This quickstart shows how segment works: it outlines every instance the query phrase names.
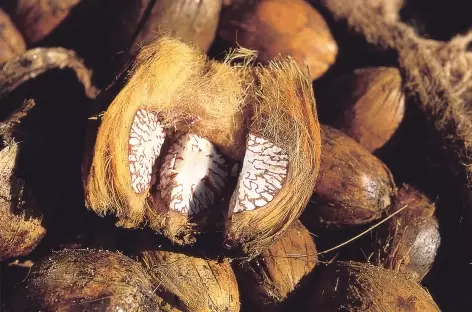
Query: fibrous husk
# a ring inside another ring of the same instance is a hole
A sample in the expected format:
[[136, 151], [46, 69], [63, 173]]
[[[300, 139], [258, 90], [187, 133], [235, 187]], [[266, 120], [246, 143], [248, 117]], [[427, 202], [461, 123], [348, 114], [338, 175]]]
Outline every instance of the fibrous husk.
[[141, 252], [139, 258], [140, 261], [150, 275], [155, 291], [175, 307], [184, 311], [239, 311], [240, 307], [238, 286], [235, 276], [229, 263], [225, 261], [218, 262], [213, 260], [196, 257], [174, 252], [161, 250], [147, 250]]
[[281, 55], [286, 56], [290, 55], [296, 60], [309, 67], [312, 80], [322, 76], [335, 61], [338, 50], [337, 46], [323, 17], [305, 1], [301, 0], [260, 0], [256, 1], [242, 1], [234, 3], [222, 16], [219, 34], [222, 38], [235, 44], [258, 51], [258, 59], [263, 62], [267, 62]]
[[388, 312], [399, 311], [418, 312], [441, 311], [426, 290], [406, 275], [379, 267], [353, 262], [336, 262], [322, 269], [321, 275], [316, 276], [314, 289], [309, 293], [308, 298], [302, 311], [384, 311]]
[[14, 24], [11, 20], [9, 16], [4, 10], [0, 8], [0, 64], [7, 61], [12, 58], [24, 52], [26, 48], [26, 45], [22, 36]]
[[402, 121], [405, 113], [405, 98], [402, 88], [402, 79], [398, 69], [391, 67], [370, 67], [355, 70], [338, 78], [327, 88], [322, 90], [323, 94], [318, 102], [319, 107], [328, 123], [353, 138], [369, 151], [372, 152], [380, 148], [390, 140]]
[[[294, 60], [280, 60], [270, 62], [267, 67], [257, 67], [254, 72], [257, 83], [255, 102], [251, 120], [250, 133], [266, 139], [274, 144], [285, 152], [288, 160], [287, 174], [280, 190], [270, 202], [261, 208], [236, 212], [231, 211], [237, 202], [241, 200], [238, 186], [231, 200], [229, 212], [227, 216], [225, 232], [226, 244], [231, 247], [237, 246], [246, 254], [252, 256], [256, 255], [283, 234], [293, 221], [298, 219], [311, 195], [319, 172], [321, 148], [320, 131], [313, 91], [308, 73], [300, 68]], [[240, 182], [245, 180], [240, 175]]]
[[393, 213], [407, 205], [405, 209], [377, 228], [373, 235], [373, 255], [370, 261], [374, 264], [381, 265], [389, 269], [406, 273], [410, 275], [413, 279], [420, 281], [429, 271], [434, 263], [441, 239], [439, 234], [438, 223], [434, 216], [435, 206], [426, 196], [414, 187], [407, 185], [403, 185], [399, 190], [393, 206], [389, 209], [389, 213]]
[[141, 0], [141, 4], [144, 20], [142, 28], [134, 41], [133, 51], [152, 42], [160, 36], [164, 35], [178, 38], [186, 42], [194, 44], [204, 51], [207, 51], [214, 39], [219, 20], [219, 16], [222, 4], [222, 0], [203, 0], [199, 1], [181, 0], [159, 0], [155, 2], [149, 12], [143, 12], [153, 1], [145, 0]]
[[300, 221], [296, 221], [289, 228], [284, 235], [268, 248], [255, 258], [246, 263], [233, 264], [243, 298], [249, 301], [253, 307], [260, 311], [276, 311], [280, 309], [283, 302], [299, 285], [302, 278], [312, 271], [317, 264], [317, 251], [313, 240], [308, 230], [302, 225]]
[[75, 249], [56, 252], [36, 263], [24, 285], [18, 285], [22, 288], [17, 294], [11, 305], [11, 311], [80, 311], [179, 311], [170, 309], [154, 292], [154, 288], [145, 271], [139, 263], [119, 253], [99, 250], [85, 249]]
[[309, 228], [323, 228], [332, 229], [368, 223], [381, 217], [391, 204], [396, 191], [392, 174], [385, 164], [352, 139], [340, 131], [328, 126], [323, 125], [321, 129], [322, 147], [320, 172], [313, 196], [302, 217], [303, 223]]
[[26, 255], [34, 249], [46, 233], [46, 229], [42, 226], [42, 214], [34, 195], [32, 195], [27, 183], [21, 178], [21, 174], [17, 165], [18, 156], [21, 149], [21, 143], [15, 142], [12, 137], [14, 129], [19, 121], [34, 104], [29, 101], [23, 107], [4, 122], [0, 122], [0, 134], [2, 137], [2, 147], [0, 151], [0, 261], [13, 257]]
[[[306, 72], [300, 69], [294, 60], [281, 60], [272, 62], [268, 67], [249, 68], [254, 56], [253, 51], [239, 50], [229, 55], [223, 63], [208, 60], [201, 51], [178, 40], [163, 37], [140, 51], [129, 74], [126, 84], [114, 99], [104, 115], [98, 132], [90, 171], [86, 170], [85, 190], [88, 206], [101, 215], [111, 213], [119, 217], [121, 226], [132, 228], [148, 222], [149, 226], [179, 244], [189, 244], [195, 242], [195, 235], [205, 225], [202, 221], [149, 202], [149, 195], [153, 190], [137, 193], [132, 189], [128, 156], [128, 145], [132, 123], [138, 110], [143, 109], [155, 113], [165, 130], [196, 134], [208, 140], [222, 153], [235, 160], [242, 160], [245, 154], [248, 132], [257, 135], [285, 150], [289, 159], [288, 176], [281, 191], [264, 209], [227, 214], [225, 238], [230, 245], [239, 245], [247, 253], [256, 253], [283, 232], [300, 214], [312, 191], [318, 170], [320, 149], [319, 130], [311, 84]], [[234, 66], [229, 64], [236, 60], [242, 61]]]

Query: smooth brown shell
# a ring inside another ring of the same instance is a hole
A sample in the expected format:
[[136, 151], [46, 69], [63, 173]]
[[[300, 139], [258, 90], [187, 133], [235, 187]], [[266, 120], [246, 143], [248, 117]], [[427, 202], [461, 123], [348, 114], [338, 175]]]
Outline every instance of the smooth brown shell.
[[[133, 51], [135, 51], [140, 47], [149, 43], [158, 38], [160, 34], [163, 34], [182, 39], [183, 41], [194, 44], [204, 51], [207, 51], [214, 39], [216, 34], [222, 2], [221, 0], [158, 0], [152, 8], [148, 18], [134, 43]], [[141, 0], [143, 4], [141, 8], [145, 9], [150, 0]]]
[[70, 12], [81, 0], [15, 0], [17, 1], [7, 0], [7, 7], [10, 14], [27, 41], [31, 44], [36, 42], [42, 39], [52, 32], [64, 19], [66, 19]]
[[140, 264], [119, 253], [97, 250], [74, 249], [56, 252], [34, 265], [29, 277], [13, 304], [12, 311], [62, 311], [66, 312], [93, 311], [157, 311], [168, 310], [162, 300], [155, 295], [153, 287]]
[[26, 45], [23, 38], [21, 34], [11, 20], [9, 16], [4, 10], [0, 8], [0, 64], [7, 61], [12, 58], [23, 53], [26, 49]]
[[340, 77], [331, 85], [323, 91], [319, 103], [321, 109], [329, 111], [328, 116], [332, 114], [329, 124], [342, 131], [354, 139], [371, 152], [378, 149], [388, 142], [401, 123], [405, 113], [405, 96], [402, 89], [402, 79], [398, 69], [390, 67], [372, 67], [359, 69]]
[[313, 196], [302, 217], [303, 223], [309, 228], [314, 227], [335, 228], [363, 224], [380, 218], [385, 211], [390, 205], [395, 194], [395, 186], [392, 174], [386, 165], [356, 142], [338, 130], [323, 124], [321, 131], [322, 146], [320, 171]]
[[139, 259], [149, 273], [156, 292], [180, 309], [187, 311], [239, 311], [240, 307], [238, 285], [234, 274], [230, 265], [227, 261], [219, 262], [212, 260], [191, 256], [175, 252], [165, 251], [157, 251], [149, 250], [140, 253]]
[[434, 216], [435, 206], [426, 196], [414, 187], [407, 185], [403, 185], [398, 192], [395, 205], [389, 210], [389, 214], [394, 212], [408, 205], [405, 209], [377, 228], [373, 236], [374, 251], [371, 263], [381, 265], [386, 268], [407, 273], [413, 278], [419, 281], [428, 273], [434, 262], [441, 240], [438, 227], [438, 222]]
[[407, 312], [420, 312], [441, 311], [426, 290], [406, 275], [382, 268], [365, 264], [352, 262], [337, 262], [326, 267], [317, 277], [315, 287], [310, 293], [307, 304], [302, 311], [375, 311], [396, 312], [400, 311]]
[[281, 303], [297, 288], [302, 278], [312, 271], [317, 264], [317, 251], [313, 240], [308, 230], [302, 225], [300, 221], [296, 221], [290, 227], [284, 235], [271, 246], [249, 262], [237, 264], [233, 266], [238, 280], [243, 298], [245, 298], [259, 311], [277, 311]]
[[219, 34], [223, 39], [250, 49], [258, 50], [258, 59], [263, 62], [267, 62], [280, 55], [285, 56], [289, 55], [309, 67], [312, 79], [316, 79], [325, 73], [336, 59], [338, 48], [323, 17], [304, 0], [262, 0], [255, 3], [249, 2], [235, 5], [223, 14]]

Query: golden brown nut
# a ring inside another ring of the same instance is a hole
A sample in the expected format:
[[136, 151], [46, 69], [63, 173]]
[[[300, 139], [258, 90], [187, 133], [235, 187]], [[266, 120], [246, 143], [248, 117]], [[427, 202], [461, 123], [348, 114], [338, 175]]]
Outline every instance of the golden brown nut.
[[243, 298], [245, 298], [259, 311], [275, 311], [279, 308], [281, 303], [298, 287], [302, 278], [312, 271], [317, 264], [317, 251], [313, 240], [308, 230], [302, 225], [300, 221], [295, 221], [282, 237], [250, 262], [234, 265], [235, 271]]
[[65, 19], [66, 19], [70, 12], [81, 0], [20, 0], [12, 1], [8, 1], [8, 11], [24, 36], [28, 43], [34, 43], [42, 39], [49, 34]]
[[319, 102], [322, 110], [327, 110], [332, 117], [329, 123], [353, 138], [368, 150], [372, 152], [383, 146], [393, 135], [402, 121], [405, 113], [405, 98], [402, 88], [402, 79], [398, 69], [385, 67], [375, 67], [359, 69], [340, 77], [329, 87], [323, 93]]
[[406, 275], [382, 268], [365, 264], [352, 262], [338, 262], [326, 267], [316, 278], [316, 284], [308, 299], [308, 303], [301, 311], [384, 311], [425, 312], [440, 311], [428, 292], [413, 280], [409, 279]]
[[9, 16], [4, 10], [0, 8], [0, 64], [24, 52], [26, 48], [26, 45], [22, 36], [14, 24], [11, 20]]
[[204, 312], [221, 311], [236, 312], [240, 309], [238, 285], [230, 264], [226, 261], [219, 262], [169, 251], [147, 250], [140, 253], [139, 259], [147, 270], [150, 275], [155, 291], [177, 308], [186, 311], [199, 311]]
[[325, 73], [334, 62], [336, 58], [338, 48], [323, 17], [304, 0], [262, 0], [255, 3], [249, 1], [241, 5], [236, 4], [225, 13], [222, 18], [219, 34], [222, 38], [247, 48], [257, 50], [259, 61], [268, 62], [279, 55], [290, 56], [309, 67], [312, 79], [316, 79]]
[[[194, 44], [206, 52], [214, 40], [219, 20], [219, 17], [222, 4], [222, 0], [201, 0], [197, 1], [191, 0], [158, 0], [154, 5], [143, 27], [135, 41], [134, 51], [156, 39], [162, 34], [182, 39], [183, 41]], [[149, 4], [150, 0], [144, 0], [143, 3]], [[144, 10], [147, 7], [142, 4]]]
[[303, 217], [303, 222], [308, 228], [321, 226], [331, 228], [362, 224], [378, 219], [390, 205], [395, 192], [395, 184], [390, 170], [378, 159], [353, 140], [338, 130], [323, 124], [321, 133], [322, 141], [321, 166], [318, 179], [310, 205], [306, 208]]
[[56, 252], [34, 265], [32, 271], [12, 305], [12, 311], [45, 311], [49, 312], [56, 311], [72, 312], [85, 311], [107, 311], [111, 312], [122, 311], [178, 311], [165, 304], [162, 299], [155, 295], [154, 290], [148, 276], [140, 264], [121, 254], [113, 252], [87, 249], [75, 249]]
[[374, 251], [373, 256], [370, 261], [374, 264], [382, 265], [386, 268], [407, 273], [413, 278], [419, 281], [428, 273], [433, 264], [441, 241], [438, 229], [438, 222], [434, 216], [435, 206], [425, 195], [415, 188], [404, 184], [399, 190], [393, 208], [389, 209], [389, 213], [393, 213], [407, 205], [407, 207], [376, 229], [373, 237]]

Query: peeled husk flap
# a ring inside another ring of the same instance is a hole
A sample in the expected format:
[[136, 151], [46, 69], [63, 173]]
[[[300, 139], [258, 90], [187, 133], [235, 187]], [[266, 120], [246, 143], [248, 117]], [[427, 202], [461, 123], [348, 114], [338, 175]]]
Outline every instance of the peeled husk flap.
[[254, 256], [267, 247], [285, 232], [292, 222], [298, 219], [306, 205], [312, 193], [319, 172], [321, 150], [320, 131], [311, 81], [307, 71], [299, 67], [293, 59], [280, 59], [270, 63], [267, 67], [255, 67], [255, 75], [257, 82], [253, 107], [253, 114], [249, 131], [271, 142], [286, 151], [288, 158], [288, 170], [286, 179], [277, 195], [267, 204], [259, 209], [228, 214], [225, 231], [226, 244], [230, 246], [236, 246], [246, 254], [250, 256]]
[[309, 296], [306, 306], [302, 311], [389, 311], [419, 312], [441, 311], [426, 290], [406, 275], [382, 268], [365, 264], [353, 262], [336, 262], [322, 269], [321, 275], [316, 276], [315, 285]]
[[27, 280], [13, 302], [11, 311], [102, 311], [171, 311], [154, 292], [154, 288], [140, 264], [119, 253], [99, 250], [78, 249], [55, 252], [34, 265]]
[[341, 132], [324, 124], [321, 129], [322, 147], [320, 172], [313, 196], [302, 217], [303, 223], [309, 228], [319, 228], [334, 229], [368, 223], [381, 217], [391, 204], [396, 191], [392, 174], [385, 164], [352, 139]]
[[211, 260], [169, 251], [157, 251], [147, 250], [140, 253], [139, 259], [151, 276], [153, 285], [156, 292], [174, 306], [185, 311], [239, 311], [240, 307], [238, 285], [230, 264], [226, 261], [219, 262]]
[[374, 252], [370, 262], [384, 266], [386, 268], [407, 273], [413, 278], [420, 281], [430, 270], [434, 262], [441, 239], [439, 234], [438, 223], [434, 216], [435, 206], [427, 197], [414, 187], [406, 185], [404, 185], [399, 189], [395, 204], [389, 212], [392, 213], [408, 205], [405, 209], [377, 228], [373, 236]]
[[281, 304], [299, 285], [302, 278], [312, 271], [317, 264], [317, 251], [311, 235], [306, 228], [302, 225], [300, 221], [296, 221], [289, 228], [282, 237], [259, 255], [248, 262], [239, 263], [233, 266], [238, 280], [243, 298], [247, 299], [253, 307], [260, 311], [275, 311], [281, 308]]

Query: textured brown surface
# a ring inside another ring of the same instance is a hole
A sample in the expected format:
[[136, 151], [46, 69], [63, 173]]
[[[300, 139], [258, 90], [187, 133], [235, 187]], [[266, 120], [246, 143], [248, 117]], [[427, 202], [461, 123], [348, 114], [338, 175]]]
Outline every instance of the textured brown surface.
[[398, 69], [390, 67], [374, 67], [359, 69], [340, 77], [322, 93], [326, 96], [320, 97], [319, 106], [323, 109], [328, 110], [334, 115], [329, 123], [353, 138], [368, 150], [372, 152], [383, 146], [392, 136], [402, 121], [405, 113], [405, 97], [402, 90], [402, 80]]
[[72, 312], [87, 311], [150, 311], [173, 311], [168, 307], [154, 293], [152, 285], [140, 264], [121, 254], [107, 251], [78, 249], [56, 252], [34, 265], [27, 280], [18, 294], [12, 306], [11, 311], [68, 311]]
[[26, 47], [23, 37], [14, 24], [7, 13], [2, 9], [0, 7], [0, 64], [24, 52]]
[[[151, 10], [149, 16], [135, 41], [133, 48], [134, 52], [141, 46], [147, 44], [156, 39], [162, 34], [167, 35], [181, 39], [186, 42], [194, 44], [204, 51], [207, 51], [214, 39], [217, 29], [222, 2], [221, 0], [157, 0]], [[142, 4], [141, 6], [144, 10], [151, 0], [140, 0]]]
[[290, 227], [284, 235], [271, 246], [249, 262], [234, 265], [235, 271], [243, 298], [246, 298], [251, 304], [255, 308], [259, 311], [275, 311], [280, 309], [280, 305], [287, 297], [291, 293], [297, 288], [302, 278], [312, 271], [317, 264], [317, 251], [312, 236], [300, 221], [295, 221]]
[[391, 202], [395, 192], [395, 187], [392, 175], [387, 167], [377, 158], [371, 154], [355, 141], [338, 130], [328, 126], [322, 126], [321, 134], [322, 142], [321, 164], [320, 171], [313, 196], [308, 207], [306, 208], [302, 220], [308, 228], [320, 226], [327, 227], [340, 227], [361, 224], [380, 218]]
[[307, 301], [309, 304], [301, 311], [372, 311], [395, 312], [421, 312], [440, 311], [427, 291], [414, 281], [410, 279], [405, 275], [382, 268], [354, 262], [338, 262], [327, 266], [317, 278], [315, 287]]
[[382, 265], [386, 268], [407, 273], [414, 279], [421, 280], [429, 271], [434, 262], [440, 243], [440, 238], [437, 219], [433, 216], [435, 209], [434, 204], [423, 194], [418, 190], [413, 187], [407, 185], [403, 185], [398, 192], [395, 205], [388, 211], [392, 213], [408, 205], [404, 210], [396, 215], [376, 229], [373, 242], [375, 247], [373, 256], [371, 260], [372, 263]]
[[224, 39], [248, 48], [258, 50], [258, 60], [267, 62], [280, 55], [285, 56], [289, 55], [309, 67], [312, 79], [320, 77], [334, 62], [337, 54], [337, 46], [323, 17], [304, 0], [262, 0], [255, 3], [250, 2], [241, 4], [236, 3], [233, 7], [223, 14], [219, 34]]
[[230, 265], [227, 261], [218, 262], [211, 260], [168, 251], [155, 251], [151, 250], [141, 252], [140, 256], [140, 260], [150, 275], [154, 288], [158, 294], [165, 298], [175, 306], [185, 311], [225, 311], [227, 312], [238, 311], [240, 307], [238, 287], [235, 276]]
[[68, 16], [70, 12], [81, 0], [16, 0], [18, 1], [7, 0], [7, 5], [9, 8], [9, 12], [20, 30], [23, 34], [28, 43], [33, 43], [42, 39], [50, 33]]

